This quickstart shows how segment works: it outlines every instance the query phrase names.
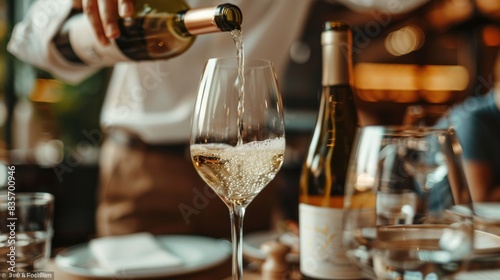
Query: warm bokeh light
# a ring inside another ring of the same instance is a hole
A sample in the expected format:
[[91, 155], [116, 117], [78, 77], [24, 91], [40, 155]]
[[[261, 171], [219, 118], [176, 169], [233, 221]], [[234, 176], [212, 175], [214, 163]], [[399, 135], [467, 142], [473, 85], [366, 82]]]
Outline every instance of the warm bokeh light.
[[421, 94], [422, 97], [426, 102], [436, 104], [445, 103], [450, 100], [451, 100], [454, 95], [452, 91], [423, 91]]
[[355, 65], [354, 73], [355, 83], [356, 87], [361, 89], [380, 90], [418, 90], [418, 77], [419, 66], [408, 64], [388, 64], [366, 63], [359, 63]]
[[53, 79], [37, 79], [34, 85], [34, 87], [31, 93], [30, 98], [33, 102], [38, 102], [57, 103], [63, 99], [63, 91], [62, 89], [63, 85], [60, 81]]
[[426, 20], [434, 29], [439, 30], [446, 30], [452, 26], [460, 23], [471, 17], [473, 15], [475, 7], [474, 6], [475, 1], [465, 0], [450, 0], [448, 1], [435, 1], [432, 6], [430, 11], [428, 12]]
[[467, 86], [469, 81], [468, 76], [468, 72], [465, 67], [456, 65], [447, 66], [437, 65], [426, 65], [422, 67], [419, 75], [420, 89], [427, 91], [460, 91], [465, 90]]
[[365, 101], [372, 102], [384, 101], [406, 103], [416, 102], [420, 100], [424, 100], [430, 103], [444, 103], [449, 101], [454, 97], [454, 93], [465, 90], [469, 83], [469, 75], [467, 70], [464, 66], [456, 65], [426, 65], [422, 66], [413, 64], [388, 64], [366, 63], [357, 63], [354, 68], [354, 83], [359, 97]]
[[385, 40], [385, 46], [388, 52], [395, 56], [401, 56], [412, 52], [419, 49], [423, 45], [425, 38], [424, 34], [420, 27], [414, 25], [410, 25], [389, 33]]
[[490, 25], [486, 25], [482, 30], [482, 40], [485, 46], [491, 47], [495, 47], [500, 46], [500, 29], [498, 26]]

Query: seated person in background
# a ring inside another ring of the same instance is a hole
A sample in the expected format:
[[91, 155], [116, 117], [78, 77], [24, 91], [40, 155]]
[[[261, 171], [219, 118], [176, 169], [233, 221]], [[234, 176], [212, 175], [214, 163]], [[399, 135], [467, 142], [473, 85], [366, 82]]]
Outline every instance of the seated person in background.
[[458, 138], [463, 150], [462, 156], [463, 160], [465, 174], [467, 178], [471, 192], [472, 197], [474, 201], [500, 201], [500, 54], [499, 52], [495, 66], [495, 85], [493, 89], [483, 96], [477, 96], [468, 98], [462, 103], [451, 109], [449, 113], [448, 120], [450, 124], [456, 131]]

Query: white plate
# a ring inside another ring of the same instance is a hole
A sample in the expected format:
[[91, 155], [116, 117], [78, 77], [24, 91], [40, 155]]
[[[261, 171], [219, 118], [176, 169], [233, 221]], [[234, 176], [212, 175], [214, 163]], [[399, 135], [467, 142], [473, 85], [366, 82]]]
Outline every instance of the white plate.
[[231, 251], [230, 242], [223, 240], [219, 240], [206, 237], [196, 236], [168, 235], [164, 235], [156, 237], [160, 244], [166, 248], [170, 252], [180, 257], [183, 261], [184, 265], [157, 270], [156, 268], [153, 272], [142, 271], [131, 275], [125, 272], [118, 275], [114, 272], [101, 267], [93, 257], [87, 243], [73, 246], [65, 249], [58, 253], [55, 258], [56, 265], [61, 269], [69, 273], [82, 276], [101, 277], [114, 277], [118, 279], [121, 277], [128, 277], [132, 276], [136, 279], [154, 277], [163, 277], [179, 275], [198, 271], [219, 265], [229, 258]]
[[495, 223], [500, 223], [500, 203], [496, 202], [483, 202], [479, 203], [474, 203], [474, 209], [477, 216], [486, 220], [487, 221]]
[[477, 254], [495, 254], [500, 252], [500, 236], [482, 231], [476, 230], [475, 229], [474, 240], [474, 253]]
[[[260, 260], [265, 260], [267, 256], [265, 252], [261, 250], [261, 245], [268, 241], [275, 240], [280, 238], [280, 234], [275, 232], [264, 231], [266, 232], [256, 232], [245, 235], [243, 239], [243, 245], [242, 247], [243, 253], [249, 257]], [[298, 253], [289, 253], [286, 257], [286, 261], [290, 263], [299, 263], [299, 257]]]

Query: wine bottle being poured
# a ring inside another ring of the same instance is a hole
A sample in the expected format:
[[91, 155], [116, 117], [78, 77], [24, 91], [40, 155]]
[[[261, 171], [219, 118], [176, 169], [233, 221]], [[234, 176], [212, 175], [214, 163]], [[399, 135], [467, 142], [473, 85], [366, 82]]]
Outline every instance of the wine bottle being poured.
[[109, 45], [105, 46], [100, 43], [85, 15], [80, 13], [70, 17], [61, 30], [54, 38], [54, 42], [61, 55], [67, 60], [73, 63], [95, 66], [109, 66], [121, 61], [133, 61], [163, 59], [171, 58], [184, 52], [191, 46], [197, 35], [241, 29], [242, 19], [242, 12], [237, 6], [230, 4], [223, 4], [213, 7], [192, 9], [182, 0], [155, 0], [141, 1], [136, 1], [137, 12], [132, 18], [120, 18], [118, 24], [120, 31], [120, 36]]

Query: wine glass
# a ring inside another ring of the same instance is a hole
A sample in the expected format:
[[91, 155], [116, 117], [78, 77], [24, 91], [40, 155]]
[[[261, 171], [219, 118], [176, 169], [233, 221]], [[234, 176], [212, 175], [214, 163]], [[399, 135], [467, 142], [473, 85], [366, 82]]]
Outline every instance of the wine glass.
[[367, 277], [374, 279], [451, 279], [457, 273], [465, 269], [469, 258], [473, 251], [473, 235], [472, 202], [461, 164], [454, 135], [451, 130], [426, 127], [399, 127], [367, 126], [359, 130], [349, 164], [346, 188], [343, 240], [351, 260], [360, 266]]
[[284, 112], [276, 75], [272, 63], [267, 60], [226, 58], [212, 58], [206, 63], [200, 84], [193, 117], [190, 145], [191, 157], [195, 168], [204, 181], [209, 185], [228, 207], [230, 212], [233, 249], [232, 263], [233, 279], [242, 279], [242, 228], [245, 209], [259, 193], [275, 176], [281, 167], [284, 159], [285, 143]]

